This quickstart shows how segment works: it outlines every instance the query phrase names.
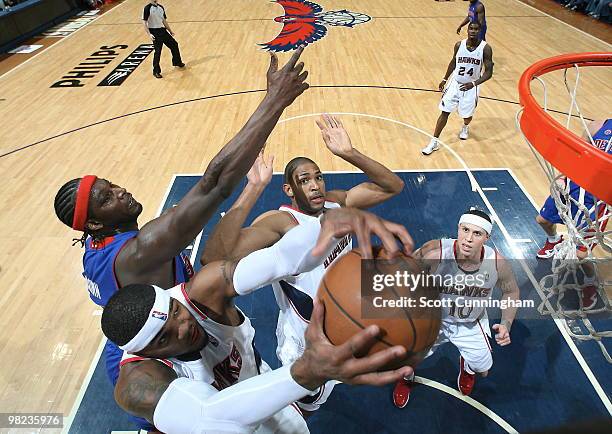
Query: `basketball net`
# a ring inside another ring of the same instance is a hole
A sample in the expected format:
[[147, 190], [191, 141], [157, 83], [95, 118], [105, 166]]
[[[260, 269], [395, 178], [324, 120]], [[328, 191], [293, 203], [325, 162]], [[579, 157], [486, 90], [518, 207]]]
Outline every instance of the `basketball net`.
[[[554, 255], [552, 259], [551, 273], [542, 278], [539, 283], [545, 298], [537, 309], [541, 314], [562, 317], [565, 328], [572, 337], [581, 340], [595, 340], [607, 361], [612, 364], [612, 358], [605, 347], [603, 339], [612, 337], [612, 330], [597, 330], [590, 319], [604, 318], [612, 311], [607, 293], [612, 287], [612, 222], [606, 226], [612, 212], [612, 205], [599, 200], [580, 188], [578, 194], [570, 195], [570, 179], [557, 171], [553, 165], [544, 159], [529, 140], [522, 134], [550, 181], [550, 192], [567, 232], [562, 241], [554, 247]], [[573, 67], [569, 65], [563, 70], [564, 83], [571, 100], [565, 127], [569, 129], [572, 116], [579, 116], [584, 133], [594, 147], [594, 142], [577, 100], [580, 77], [580, 67], [574, 63]], [[591, 308], [585, 309], [583, 295], [586, 287], [584, 283], [585, 269], [594, 269], [597, 304]], [[539, 76], [534, 78], [542, 85], [544, 93], [542, 108], [548, 113], [546, 82]], [[571, 86], [568, 77], [568, 70], [574, 70], [576, 76]], [[587, 256], [581, 260], [578, 256], [578, 249], [585, 251]], [[522, 110], [516, 116], [517, 127], [522, 132], [519, 121]], [[578, 302], [568, 302], [571, 298], [577, 298]], [[608, 143], [604, 153], [612, 145]]]

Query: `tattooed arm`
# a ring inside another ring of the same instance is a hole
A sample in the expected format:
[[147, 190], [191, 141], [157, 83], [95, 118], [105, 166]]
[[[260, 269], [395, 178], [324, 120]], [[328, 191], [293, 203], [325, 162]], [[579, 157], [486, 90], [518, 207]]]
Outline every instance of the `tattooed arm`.
[[177, 378], [176, 374], [172, 369], [156, 360], [144, 360], [144, 361], [128, 363], [120, 369], [119, 377], [115, 387], [114, 396], [117, 403], [120, 407], [129, 413], [146, 419], [151, 422], [153, 421], [153, 414], [159, 400], [168, 387], [171, 382]]
[[436, 239], [427, 242], [417, 250], [414, 252], [413, 256], [422, 268], [426, 273], [431, 273], [435, 272], [440, 262], [441, 254], [441, 244], [440, 240]]

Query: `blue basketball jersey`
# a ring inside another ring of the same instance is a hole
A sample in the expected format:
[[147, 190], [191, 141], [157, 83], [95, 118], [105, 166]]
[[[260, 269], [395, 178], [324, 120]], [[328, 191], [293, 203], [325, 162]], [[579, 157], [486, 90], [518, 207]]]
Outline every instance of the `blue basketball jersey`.
[[[478, 22], [478, 14], [476, 10], [477, 6], [480, 4], [480, 0], [470, 4], [468, 10], [468, 16], [471, 23]], [[487, 27], [486, 20], [486, 15], [483, 10], [483, 24], [480, 30], [479, 35], [479, 39], [485, 40], [486, 31]]]
[[[90, 298], [98, 305], [104, 307], [112, 295], [120, 288], [115, 273], [115, 259], [127, 242], [137, 236], [138, 231], [125, 232], [106, 238], [99, 242], [94, 242], [90, 236], [86, 241], [85, 252], [83, 258], [83, 266], [84, 270], [83, 275], [87, 282], [87, 288], [90, 294]], [[174, 285], [188, 281], [194, 274], [193, 269], [188, 258], [182, 253], [174, 258]]]
[[[612, 154], [612, 119], [607, 119], [602, 126], [592, 137], [594, 146], [603, 152], [607, 152], [608, 154]], [[570, 194], [577, 193], [579, 192], [580, 188], [577, 184], [572, 181], [570, 183]], [[594, 199], [591, 194], [587, 192], [588, 197], [587, 200], [590, 204], [594, 203]]]
[[612, 145], [611, 147], [612, 139], [612, 119], [607, 119], [602, 126], [593, 136], [593, 142], [596, 148], [600, 149], [600, 150], [609, 154], [612, 154]]
[[[127, 242], [137, 236], [138, 231], [129, 231], [112, 236], [95, 243], [90, 236], [86, 241], [83, 259], [84, 276], [87, 282], [87, 286], [91, 299], [98, 305], [104, 307], [112, 295], [120, 288], [115, 273], [115, 259]], [[109, 340], [106, 344], [104, 350], [105, 363], [108, 377], [114, 386], [117, 382], [119, 371], [119, 364], [124, 352], [119, 347]], [[175, 257], [173, 265], [175, 285], [188, 281], [194, 274], [193, 268], [188, 258], [182, 253]], [[129, 415], [131, 420], [140, 428], [150, 432], [155, 429], [147, 420]]]

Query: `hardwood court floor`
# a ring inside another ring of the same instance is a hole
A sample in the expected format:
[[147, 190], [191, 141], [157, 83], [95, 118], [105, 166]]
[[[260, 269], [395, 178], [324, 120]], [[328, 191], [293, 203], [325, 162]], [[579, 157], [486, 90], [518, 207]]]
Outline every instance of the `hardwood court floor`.
[[[98, 312], [88, 299], [81, 276], [81, 250], [70, 245], [74, 234], [56, 220], [52, 205], [54, 194], [64, 181], [92, 172], [125, 186], [145, 205], [141, 223], [154, 216], [173, 173], [201, 173], [214, 154], [237, 132], [263, 96], [264, 82], [269, 57], [255, 45], [271, 40], [281, 27], [272, 20], [283, 13], [279, 5], [263, 0], [208, 0], [200, 3], [178, 0], [164, 4], [188, 66], [186, 71], [172, 70], [167, 50], [162, 57], [163, 81], [151, 76], [151, 56], [119, 87], [97, 87], [97, 83], [139, 45], [148, 42], [139, 18], [145, 1], [128, 0], [88, 26], [0, 78], [0, 117], [4, 122], [0, 135], [0, 205], [0, 350], [4, 358], [0, 370], [0, 408], [4, 411], [56, 411], [68, 414], [101, 338]], [[461, 168], [459, 163], [448, 151], [440, 151], [425, 159], [419, 152], [430, 138], [395, 121], [400, 121], [431, 134], [437, 116], [440, 93], [434, 92], [447, 67], [457, 35], [453, 32], [466, 13], [467, 2], [336, 0], [320, 2], [325, 10], [348, 9], [373, 16], [373, 21], [352, 28], [330, 27], [326, 36], [303, 53], [312, 88], [284, 113], [283, 119], [324, 112], [360, 113], [377, 117], [341, 115], [357, 148], [393, 169]], [[513, 0], [487, 0], [488, 35], [494, 53], [495, 76], [483, 86], [469, 141], [460, 142], [456, 137], [461, 122], [454, 114], [441, 138], [471, 167], [510, 167], [538, 203], [546, 197], [548, 188], [544, 174], [515, 127], [514, 117], [518, 108], [517, 81], [522, 71], [538, 59], [565, 52], [610, 51], [609, 45]], [[269, 140], [268, 151], [276, 155], [275, 170], [280, 171], [288, 159], [301, 153], [313, 157], [324, 171], [353, 169], [326, 151], [311, 115], [279, 124]], [[579, 96], [585, 117], [596, 118], [609, 116], [611, 72], [601, 67], [583, 71]], [[127, 45], [110, 65], [78, 88], [49, 87], [103, 46]], [[549, 106], [565, 112], [570, 104], [559, 76], [554, 75], [548, 86]]]

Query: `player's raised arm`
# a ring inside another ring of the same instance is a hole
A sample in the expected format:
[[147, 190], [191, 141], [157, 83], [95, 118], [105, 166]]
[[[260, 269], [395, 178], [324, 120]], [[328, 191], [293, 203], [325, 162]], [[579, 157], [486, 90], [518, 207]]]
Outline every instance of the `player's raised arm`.
[[217, 261], [208, 264], [198, 272], [192, 281], [187, 284], [190, 298], [203, 304], [215, 312], [221, 311], [234, 296], [248, 294], [275, 281], [310, 270], [318, 266], [335, 246], [338, 238], [349, 233], [355, 233], [359, 241], [362, 257], [367, 259], [372, 257], [371, 236], [375, 235], [380, 238], [386, 250], [392, 256], [399, 252], [397, 238], [402, 242], [402, 250], [407, 253], [411, 252], [413, 244], [412, 239], [403, 226], [383, 220], [372, 214], [352, 208], [329, 210], [322, 218], [298, 225], [289, 231], [276, 243], [270, 247], [256, 251], [238, 261]]
[[299, 49], [282, 69], [278, 69], [278, 59], [272, 54], [267, 75], [267, 90], [266, 95], [255, 112], [232, 140], [226, 144], [210, 163], [201, 179], [174, 208], [160, 217], [143, 226], [134, 242], [128, 243], [117, 258], [117, 267], [124, 272], [137, 278], [140, 271], [153, 269], [181, 252], [196, 236], [213, 214], [222, 201], [230, 195], [233, 189], [252, 165], [283, 111], [287, 107], [302, 93], [309, 87], [304, 81], [308, 72], [302, 72], [303, 62], [295, 66], [303, 49]]
[[212, 233], [208, 238], [201, 259], [202, 265], [218, 260], [229, 259], [238, 259], [236, 250], [244, 223], [256, 202], [272, 179], [274, 156], [264, 156], [262, 151], [247, 174], [248, 183], [234, 204], [215, 226]]
[[329, 192], [326, 196], [346, 206], [360, 208], [368, 208], [381, 203], [400, 193], [404, 186], [404, 182], [390, 170], [378, 162], [360, 152], [354, 148], [348, 133], [339, 118], [324, 113], [316, 122], [321, 131], [323, 139], [328, 149], [335, 155], [350, 163], [364, 172], [372, 182], [365, 182], [354, 187], [347, 191], [337, 190]]

